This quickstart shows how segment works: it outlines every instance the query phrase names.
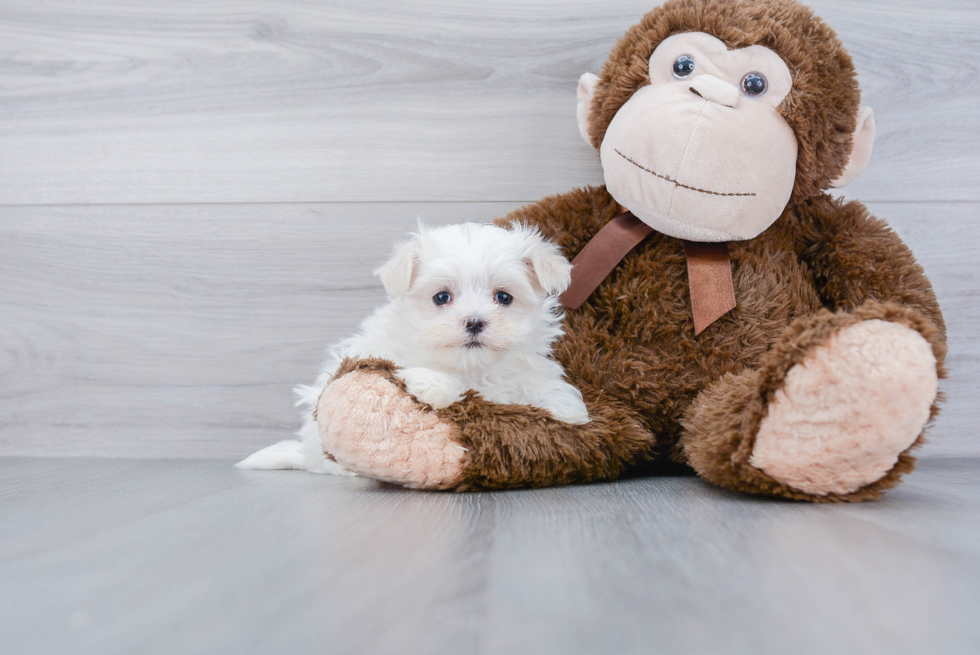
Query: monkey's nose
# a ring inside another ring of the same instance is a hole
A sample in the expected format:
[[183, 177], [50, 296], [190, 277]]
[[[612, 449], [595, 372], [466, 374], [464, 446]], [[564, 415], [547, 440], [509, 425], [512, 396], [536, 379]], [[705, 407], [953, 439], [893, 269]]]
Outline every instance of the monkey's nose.
[[485, 328], [485, 322], [482, 318], [476, 317], [466, 319], [465, 327], [466, 331], [473, 336], [475, 336], [482, 332]]
[[735, 86], [708, 74], [702, 74], [693, 79], [689, 88], [691, 92], [709, 101], [728, 107], [735, 107], [739, 100], [739, 91]]

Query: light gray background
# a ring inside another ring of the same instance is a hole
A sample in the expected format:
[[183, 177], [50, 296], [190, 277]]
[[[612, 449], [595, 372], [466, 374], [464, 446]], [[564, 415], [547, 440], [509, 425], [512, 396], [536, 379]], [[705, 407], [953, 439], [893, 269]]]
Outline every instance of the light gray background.
[[[290, 434], [298, 424], [290, 387], [313, 378], [325, 346], [348, 333], [384, 295], [370, 272], [419, 215], [434, 223], [490, 219], [529, 201], [602, 180], [596, 156], [578, 137], [574, 116], [576, 79], [584, 71], [598, 72], [614, 40], [654, 4], [652, 0], [509, 1], [342, 2], [183, 0], [160, 2], [5, 0], [0, 5], [0, 454], [236, 458]], [[942, 385], [949, 399], [923, 453], [930, 456], [980, 454], [975, 411], [980, 362], [976, 335], [980, 311], [979, 239], [976, 227], [980, 198], [980, 14], [976, 0], [825, 1], [811, 3], [840, 33], [859, 67], [865, 102], [876, 110], [879, 139], [868, 171], [846, 192], [889, 221], [920, 257], [936, 288], [949, 324], [951, 377]]]

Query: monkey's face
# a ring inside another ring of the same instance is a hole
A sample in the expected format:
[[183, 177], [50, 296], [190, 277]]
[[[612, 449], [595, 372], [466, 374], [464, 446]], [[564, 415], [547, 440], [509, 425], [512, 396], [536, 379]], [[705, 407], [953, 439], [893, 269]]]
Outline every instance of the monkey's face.
[[775, 52], [759, 45], [730, 51], [720, 39], [697, 32], [673, 35], [660, 43], [649, 59], [650, 85], [642, 87], [620, 108], [608, 126], [599, 151], [607, 188], [615, 199], [656, 230], [678, 238], [707, 242], [751, 239], [761, 233], [779, 217], [793, 193], [798, 151], [795, 133], [777, 110], [794, 85], [789, 68]]

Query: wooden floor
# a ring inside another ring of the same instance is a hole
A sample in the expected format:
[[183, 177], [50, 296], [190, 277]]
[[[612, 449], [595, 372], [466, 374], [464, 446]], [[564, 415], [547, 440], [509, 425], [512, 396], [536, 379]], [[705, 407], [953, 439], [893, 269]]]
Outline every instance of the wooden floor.
[[816, 506], [732, 496], [692, 478], [655, 478], [548, 490], [465, 494], [412, 492], [369, 481], [292, 472], [240, 471], [221, 460], [145, 460], [0, 458], [0, 627], [4, 653], [244, 653], [497, 654], [732, 653], [794, 655], [838, 653], [976, 654], [980, 645], [980, 459], [931, 459], [881, 502], [847, 506]]

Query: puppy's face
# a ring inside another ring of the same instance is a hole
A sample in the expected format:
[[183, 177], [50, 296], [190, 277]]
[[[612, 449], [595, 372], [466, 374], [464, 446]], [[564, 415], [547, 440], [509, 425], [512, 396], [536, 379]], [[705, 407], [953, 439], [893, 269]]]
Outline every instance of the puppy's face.
[[471, 368], [489, 365], [504, 352], [525, 348], [555, 331], [553, 326], [556, 303], [550, 296], [565, 289], [570, 277], [570, 265], [554, 245], [542, 239], [536, 231], [520, 228], [507, 230], [491, 225], [463, 224], [423, 230], [411, 241], [401, 247], [392, 260], [378, 271], [393, 300], [401, 306], [406, 324], [419, 348], [427, 350], [440, 365], [456, 368]]

